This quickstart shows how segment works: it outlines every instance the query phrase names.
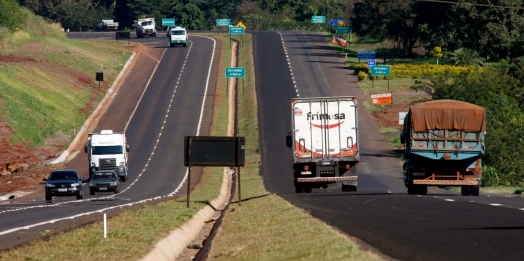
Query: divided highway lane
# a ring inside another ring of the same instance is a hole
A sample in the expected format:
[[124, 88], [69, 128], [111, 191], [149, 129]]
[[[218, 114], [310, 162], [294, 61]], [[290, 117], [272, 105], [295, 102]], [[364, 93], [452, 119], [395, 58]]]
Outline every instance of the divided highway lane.
[[[166, 197], [180, 187], [184, 193], [186, 169], [183, 165], [183, 137], [187, 135], [207, 135], [210, 127], [216, 77], [210, 77], [217, 73], [219, 55], [214, 48], [221, 48], [211, 38], [191, 36], [188, 48], [165, 48], [167, 43], [157, 45], [148, 56], [148, 60], [141, 60], [127, 76], [115, 99], [97, 125], [95, 132], [105, 129], [123, 131], [127, 123], [126, 135], [130, 146], [128, 182], [121, 182], [121, 193], [117, 195], [105, 194], [89, 195], [88, 187], [84, 186], [84, 201], [76, 201], [74, 197], [54, 198], [52, 203], [45, 203], [43, 190], [0, 206], [0, 250], [41, 237], [41, 232], [48, 230], [57, 231], [77, 226], [95, 219], [99, 220], [101, 214], [94, 212], [107, 208], [116, 208], [105, 212], [113, 213], [117, 211], [119, 206], [156, 197]], [[82, 151], [66, 165], [78, 170], [80, 175], [88, 178], [87, 157]], [[199, 171], [192, 171], [192, 186], [198, 181]], [[128, 103], [137, 104], [136, 110]], [[148, 89], [144, 88], [149, 81]], [[51, 220], [55, 221], [50, 224], [46, 224]], [[75, 216], [72, 220], [66, 218]]]
[[[399, 161], [388, 146], [370, 114], [363, 105], [365, 97], [341, 59], [330, 52], [324, 37], [314, 33], [281, 32], [282, 36], [275, 32], [254, 32], [255, 43], [254, 50], [257, 85], [262, 166], [261, 170], [265, 185], [270, 192], [277, 193], [288, 201], [343, 232], [359, 238], [387, 255], [400, 260], [520, 260], [524, 254], [524, 238], [522, 232], [524, 228], [524, 205], [520, 196], [506, 196], [483, 195], [479, 197], [462, 197], [458, 191], [431, 190], [427, 196], [412, 196], [407, 194], [401, 178], [402, 170]], [[289, 101], [298, 93], [303, 98], [302, 92], [312, 96], [327, 94], [337, 96], [346, 95], [359, 96], [359, 124], [361, 155], [359, 167], [359, 188], [357, 193], [342, 193], [339, 186], [332, 186], [323, 190], [315, 190], [310, 194], [294, 194], [290, 152], [284, 143], [290, 126]], [[295, 89], [283, 47], [287, 49], [290, 64], [297, 83]], [[297, 74], [307, 80], [296, 79]], [[309, 79], [312, 74], [318, 79]]]

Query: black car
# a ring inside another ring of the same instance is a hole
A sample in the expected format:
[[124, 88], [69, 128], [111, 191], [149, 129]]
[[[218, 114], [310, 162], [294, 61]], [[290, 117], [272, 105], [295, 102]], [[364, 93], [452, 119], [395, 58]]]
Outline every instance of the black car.
[[100, 171], [95, 171], [92, 176], [89, 185], [90, 191], [90, 195], [94, 195], [96, 191], [97, 192], [111, 192], [111, 190], [115, 194], [119, 193], [119, 178], [114, 171], [104, 170]]
[[43, 180], [46, 181], [45, 186], [45, 197], [46, 201], [51, 201], [53, 196], [75, 196], [79, 199], [83, 199], [83, 178], [80, 177], [75, 170], [55, 170], [51, 172], [48, 178], [44, 178]]

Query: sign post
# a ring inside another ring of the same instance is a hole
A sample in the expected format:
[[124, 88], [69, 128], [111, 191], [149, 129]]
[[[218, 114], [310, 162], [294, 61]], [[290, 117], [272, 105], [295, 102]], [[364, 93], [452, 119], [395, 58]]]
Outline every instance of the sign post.
[[229, 27], [230, 43], [230, 49], [231, 47], [231, 36], [235, 34], [243, 35], [244, 33], [244, 27], [240, 26], [231, 26]]
[[229, 26], [230, 24], [230, 19], [228, 18], [226, 19], [216, 19], [216, 22], [217, 32], [219, 36], [219, 31], [218, 27], [223, 26]]
[[375, 66], [371, 67], [371, 75], [374, 76], [387, 76], [388, 78], [388, 91], [389, 89], [389, 78], [391, 74], [391, 67], [389, 66]]

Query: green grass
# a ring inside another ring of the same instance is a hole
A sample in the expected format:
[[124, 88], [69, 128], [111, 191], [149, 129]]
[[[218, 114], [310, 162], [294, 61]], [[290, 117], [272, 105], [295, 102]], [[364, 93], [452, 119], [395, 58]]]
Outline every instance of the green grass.
[[11, 138], [12, 143], [26, 143], [32, 146], [37, 147], [44, 144], [45, 139], [52, 137], [58, 132], [72, 136], [75, 129], [79, 129], [90, 113], [82, 113], [82, 109], [92, 98], [93, 89], [98, 88], [98, 84], [94, 80], [94, 72], [102, 70], [105, 75], [105, 85], [94, 102], [100, 101], [105, 91], [115, 79], [132, 53], [128, 47], [111, 41], [101, 42], [88, 42], [66, 38], [58, 33], [52, 37], [43, 37], [39, 35], [19, 31], [10, 37], [9, 41], [10, 45], [0, 55], [14, 55], [24, 61], [5, 63], [0, 67], [0, 101], [0, 115], [14, 129], [15, 133]]

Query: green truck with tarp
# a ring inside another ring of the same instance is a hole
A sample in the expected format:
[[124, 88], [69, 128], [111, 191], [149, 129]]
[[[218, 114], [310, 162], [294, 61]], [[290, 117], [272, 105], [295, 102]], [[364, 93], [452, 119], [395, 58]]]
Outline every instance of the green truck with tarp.
[[485, 154], [486, 112], [484, 108], [467, 102], [452, 100], [436, 100], [417, 104], [411, 107], [405, 117], [400, 139], [401, 143], [405, 144], [403, 170], [403, 178], [409, 194], [416, 194], [423, 195], [427, 194], [428, 186], [437, 186], [441, 188], [452, 186], [461, 187], [461, 194], [465, 196], [479, 196], [482, 177], [482, 166], [481, 157]]

